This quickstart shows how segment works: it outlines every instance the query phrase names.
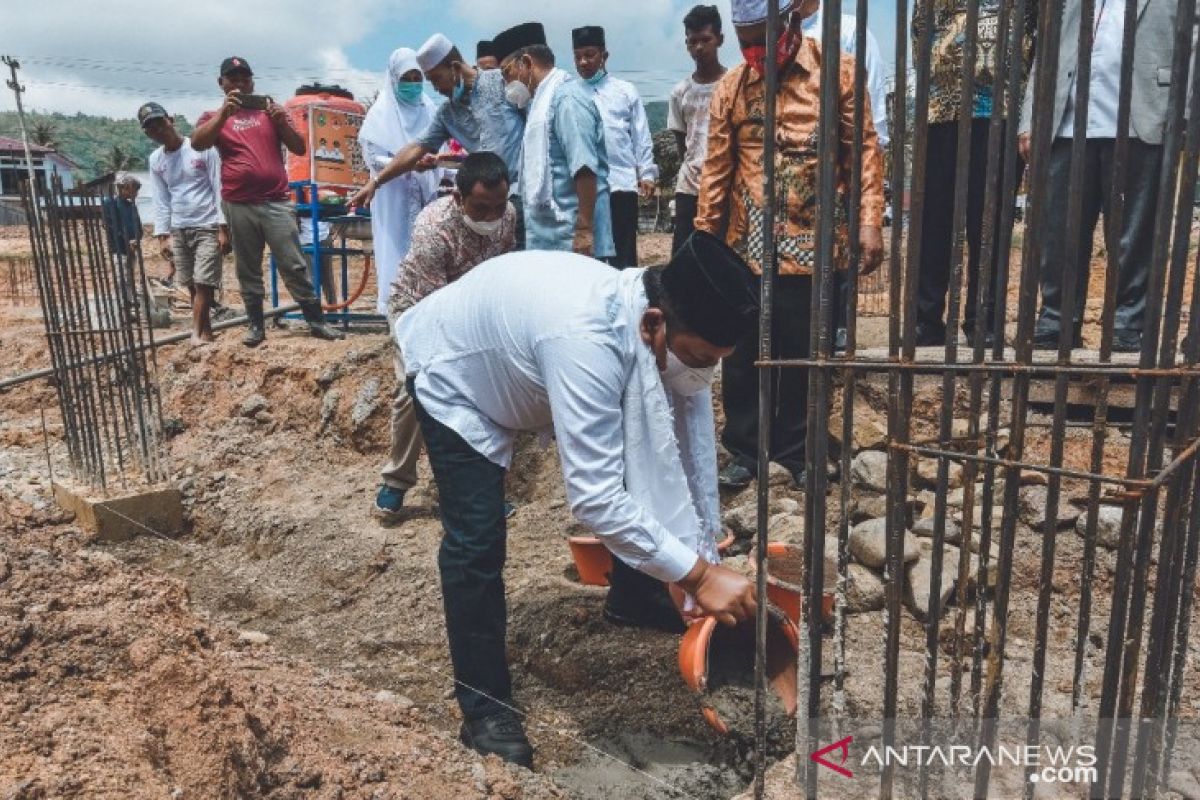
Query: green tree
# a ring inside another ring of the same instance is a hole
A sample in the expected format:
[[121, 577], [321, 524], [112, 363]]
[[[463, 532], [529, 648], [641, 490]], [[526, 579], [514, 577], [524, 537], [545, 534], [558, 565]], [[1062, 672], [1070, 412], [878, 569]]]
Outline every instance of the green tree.
[[57, 151], [61, 149], [60, 133], [57, 124], [49, 120], [43, 120], [34, 122], [31, 137], [34, 143]]
[[120, 145], [114, 144], [100, 162], [102, 172], [116, 172], [136, 169], [140, 164], [140, 158], [134, 154], [127, 151]]

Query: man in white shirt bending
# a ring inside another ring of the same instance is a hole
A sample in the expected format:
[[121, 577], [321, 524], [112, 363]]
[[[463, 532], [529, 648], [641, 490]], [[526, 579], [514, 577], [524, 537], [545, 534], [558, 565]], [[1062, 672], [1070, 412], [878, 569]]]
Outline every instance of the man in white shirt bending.
[[[616, 271], [596, 259], [564, 252], [528, 251], [499, 256], [480, 265], [454, 283], [429, 295], [399, 318], [394, 334], [407, 363], [408, 383], [439, 492], [444, 533], [439, 558], [447, 630], [463, 724], [460, 736], [469, 747], [529, 766], [533, 753], [515, 711], [505, 649], [506, 611], [502, 574], [505, 558], [504, 478], [520, 430], [556, 437], [570, 508], [620, 560], [660, 582], [676, 583], [690, 598], [684, 606], [730, 625], [755, 613], [755, 595], [748, 579], [719, 565], [715, 541], [721, 526], [716, 474], [716, 447], [710, 385], [714, 367], [757, 322], [757, 303], [748, 266], [718, 238], [698, 231], [664, 268]], [[634, 619], [637, 607], [611, 592], [605, 608], [620, 607], [623, 623], [657, 625], [659, 619]], [[638, 600], [653, 607], [653, 596]]]
[[177, 278], [189, 291], [192, 301], [193, 329], [191, 340], [194, 345], [213, 341], [211, 315], [216, 292], [221, 286], [223, 255], [231, 250], [229, 234], [220, 204], [220, 159], [215, 149], [197, 151], [192, 148], [190, 139], [179, 134], [172, 119], [160, 104], [149, 102], [140, 107], [137, 117], [144, 133], [160, 145], [148, 159], [154, 195], [154, 235], [158, 238], [164, 257], [174, 262]]
[[659, 172], [654, 160], [651, 133], [642, 100], [633, 84], [610, 75], [607, 69], [608, 53], [606, 49], [604, 29], [598, 26], [584, 26], [573, 30], [574, 61], [580, 78], [593, 89], [596, 106], [602, 119], [609, 169], [610, 199], [615, 256], [611, 264], [619, 268], [637, 266], [638, 198], [653, 195]]

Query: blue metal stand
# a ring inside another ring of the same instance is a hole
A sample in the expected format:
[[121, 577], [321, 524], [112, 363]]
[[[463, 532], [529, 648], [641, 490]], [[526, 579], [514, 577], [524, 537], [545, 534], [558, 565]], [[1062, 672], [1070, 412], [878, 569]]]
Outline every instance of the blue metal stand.
[[[322, 263], [326, 255], [340, 257], [341, 275], [341, 300], [344, 304], [349, 298], [349, 256], [365, 254], [365, 250], [355, 247], [347, 247], [345, 233], [340, 236], [340, 244], [322, 245], [319, 223], [323, 221], [330, 222], [344, 218], [344, 210], [340, 207], [321, 206], [318, 197], [318, 185], [309, 180], [288, 183], [295, 195], [296, 209], [298, 218], [311, 220], [311, 240], [301, 243], [301, 250], [309, 256], [310, 276], [316, 296], [324, 302], [322, 282]], [[326, 320], [332, 324], [341, 323], [344, 330], [349, 328], [350, 321], [382, 322], [386, 319], [377, 313], [352, 312], [347, 309], [325, 313]], [[269, 258], [272, 307], [279, 307], [279, 295], [277, 265], [273, 251]], [[303, 318], [301, 314], [294, 312], [282, 316], [295, 319]]]

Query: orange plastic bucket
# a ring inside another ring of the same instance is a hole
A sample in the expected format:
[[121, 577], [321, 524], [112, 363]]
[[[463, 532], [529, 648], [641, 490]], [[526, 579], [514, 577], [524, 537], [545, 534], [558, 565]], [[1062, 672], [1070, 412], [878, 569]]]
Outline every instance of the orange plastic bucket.
[[611, 553], [596, 536], [570, 536], [568, 542], [580, 582], [585, 585], [602, 586], [609, 586], [609, 576], [613, 567]]
[[[755, 633], [755, 619], [751, 618], [740, 623], [729, 636], [714, 637], [719, 623], [710, 615], [689, 626], [681, 641], [678, 657], [679, 670], [686, 684], [702, 697], [701, 713], [708, 724], [721, 735], [729, 735], [730, 729], [713, 707], [703, 700], [709, 689], [708, 681], [710, 652], [715, 642], [720, 641], [722, 646], [754, 647]], [[798, 705], [797, 682], [799, 635], [797, 628], [784, 614], [780, 608], [768, 607], [768, 622], [766, 678], [770, 688], [778, 695], [788, 715], [794, 715]]]

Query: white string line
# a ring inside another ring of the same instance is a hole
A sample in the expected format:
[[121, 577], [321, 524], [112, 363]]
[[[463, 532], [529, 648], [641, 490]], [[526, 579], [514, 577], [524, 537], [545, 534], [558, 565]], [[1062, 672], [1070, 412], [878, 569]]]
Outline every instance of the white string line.
[[[556, 728], [550, 723], [538, 719], [533, 715], [478, 689], [446, 672], [436, 664], [424, 662], [408, 653], [404, 652], [381, 640], [354, 627], [348, 627], [350, 632], [375, 645], [407, 660], [407, 665], [429, 668], [443, 678], [448, 678], [455, 683], [488, 699], [541, 728], [572, 742], [672, 791], [677, 789], [672, 784], [588, 742]], [[148, 532], [155, 537], [186, 551], [199, 549], [197, 545], [176, 540], [121, 512], [107, 502], [99, 502], [98, 506]], [[267, 595], [295, 606], [295, 601], [267, 583], [255, 583], [255, 588]], [[210, 561], [214, 558], [202, 553], [194, 556], [193, 564], [197, 560], [202, 563]], [[321, 609], [301, 603], [301, 609], [317, 614], [322, 613]], [[265, 569], [255, 577], [259, 580], [265, 577]]]

